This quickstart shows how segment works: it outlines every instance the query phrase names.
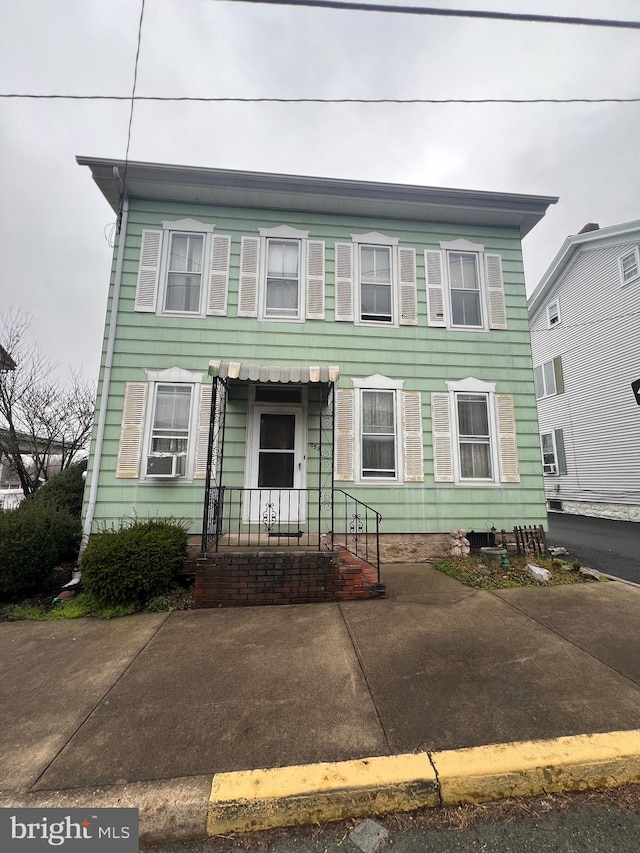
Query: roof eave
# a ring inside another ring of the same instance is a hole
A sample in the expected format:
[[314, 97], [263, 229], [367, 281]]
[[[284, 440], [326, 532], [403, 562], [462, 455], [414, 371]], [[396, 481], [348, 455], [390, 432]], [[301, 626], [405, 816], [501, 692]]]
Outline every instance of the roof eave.
[[180, 166], [83, 157], [76, 157], [77, 163], [90, 167], [94, 180], [113, 209], [119, 210], [124, 179], [128, 197], [199, 203], [296, 210], [434, 221], [477, 223], [516, 228], [522, 238], [541, 220], [550, 204], [557, 203], [557, 197], [501, 193], [313, 177]]

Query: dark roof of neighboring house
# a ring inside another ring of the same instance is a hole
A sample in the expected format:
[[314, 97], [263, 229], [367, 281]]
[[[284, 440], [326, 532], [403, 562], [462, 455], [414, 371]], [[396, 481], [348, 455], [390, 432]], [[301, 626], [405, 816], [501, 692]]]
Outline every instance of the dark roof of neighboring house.
[[0, 344], [0, 370], [13, 370], [17, 367], [14, 361], [4, 348]]
[[95, 182], [112, 208], [118, 213], [123, 192], [123, 177], [126, 172], [126, 196], [135, 198], [311, 212], [393, 218], [515, 228], [523, 238], [542, 218], [548, 207], [558, 201], [556, 197], [431, 187], [318, 177], [301, 176], [161, 164], [85, 157], [76, 157], [77, 162], [90, 168]]

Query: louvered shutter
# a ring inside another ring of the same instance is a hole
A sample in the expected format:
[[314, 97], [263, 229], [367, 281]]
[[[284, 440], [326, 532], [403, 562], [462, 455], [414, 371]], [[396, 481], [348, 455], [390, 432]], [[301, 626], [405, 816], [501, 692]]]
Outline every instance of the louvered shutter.
[[307, 249], [306, 315], [307, 319], [324, 319], [325, 314], [324, 295], [325, 277], [324, 273], [325, 265], [325, 245], [323, 241], [315, 241], [309, 240], [306, 245]]
[[142, 235], [140, 257], [134, 310], [140, 312], [156, 312], [156, 307], [161, 257], [162, 239], [162, 231], [154, 230], [143, 230]]
[[489, 315], [489, 327], [492, 329], [507, 329], [507, 321], [501, 256], [493, 254], [485, 254], [485, 261], [488, 309]]
[[212, 390], [212, 384], [202, 384], [200, 388], [199, 411], [196, 439], [194, 466], [194, 479], [202, 479], [206, 478], [210, 417]]
[[354, 425], [354, 391], [340, 389], [336, 390], [335, 406], [335, 480], [354, 481], [354, 440], [355, 436]]
[[553, 369], [556, 389], [555, 390], [555, 394], [561, 394], [565, 391], [561, 356], [558, 356], [553, 359]]
[[511, 483], [520, 482], [517, 449], [513, 395], [497, 394], [495, 399], [498, 435], [498, 451], [501, 482]]
[[403, 392], [402, 398], [403, 410], [403, 470], [405, 482], [424, 482], [423, 452], [423, 442], [421, 396], [419, 392]]
[[415, 250], [411, 248], [398, 248], [400, 297], [400, 325], [417, 325], [417, 294], [416, 271], [416, 259]]
[[446, 326], [444, 306], [444, 285], [442, 263], [442, 255], [440, 251], [425, 250], [425, 266], [427, 290], [427, 305], [428, 325], [442, 327]]
[[335, 321], [353, 321], [353, 243], [335, 243]]
[[566, 457], [564, 442], [563, 429], [555, 429], [554, 433], [556, 452], [556, 456], [557, 470], [559, 475], [567, 475]]
[[147, 382], [131, 382], [126, 384], [120, 439], [117, 462], [116, 477], [121, 478], [137, 478], [139, 475], [144, 433], [144, 424], [147, 390]]
[[432, 432], [433, 440], [434, 480], [438, 482], [454, 482], [454, 477], [452, 436], [449, 397], [448, 393], [432, 393], [431, 398]]
[[243, 237], [241, 243], [240, 283], [238, 312], [238, 316], [257, 317], [258, 282], [260, 239], [252, 237]]
[[231, 237], [224, 235], [213, 235], [211, 241], [211, 248], [209, 268], [209, 285], [207, 315], [225, 316], [227, 312], [227, 301]]

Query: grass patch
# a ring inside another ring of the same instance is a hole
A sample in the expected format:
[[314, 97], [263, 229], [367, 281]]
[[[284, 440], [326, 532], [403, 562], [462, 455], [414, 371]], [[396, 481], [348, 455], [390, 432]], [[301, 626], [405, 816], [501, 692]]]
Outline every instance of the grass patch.
[[24, 620], [37, 621], [54, 621], [64, 619], [73, 619], [85, 617], [91, 617], [107, 619], [130, 615], [136, 611], [135, 604], [106, 606], [102, 604], [93, 596], [87, 593], [81, 593], [73, 598], [50, 605], [22, 603], [5, 607], [3, 614], [6, 620], [11, 622]]
[[[521, 556], [509, 556], [509, 566], [503, 566], [497, 561], [474, 555], [463, 557], [455, 557], [445, 558], [435, 563], [435, 568], [453, 577], [465, 585], [480, 589], [497, 589], [541, 585], [526, 572], [526, 559]], [[572, 565], [548, 557], [536, 556], [535, 564], [549, 570], [552, 576], [547, 585], [565, 585], [571, 583], [582, 583], [587, 582]]]

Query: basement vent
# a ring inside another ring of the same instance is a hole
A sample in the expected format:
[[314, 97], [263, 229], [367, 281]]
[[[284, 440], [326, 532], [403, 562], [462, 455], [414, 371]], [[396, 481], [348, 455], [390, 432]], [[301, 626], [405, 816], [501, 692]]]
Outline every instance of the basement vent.
[[548, 499], [547, 503], [549, 511], [563, 511], [563, 505], [562, 500], [558, 499]]
[[468, 531], [465, 536], [469, 540], [470, 550], [478, 550], [483, 547], [494, 547], [496, 543], [494, 534], [488, 531], [482, 532]]

